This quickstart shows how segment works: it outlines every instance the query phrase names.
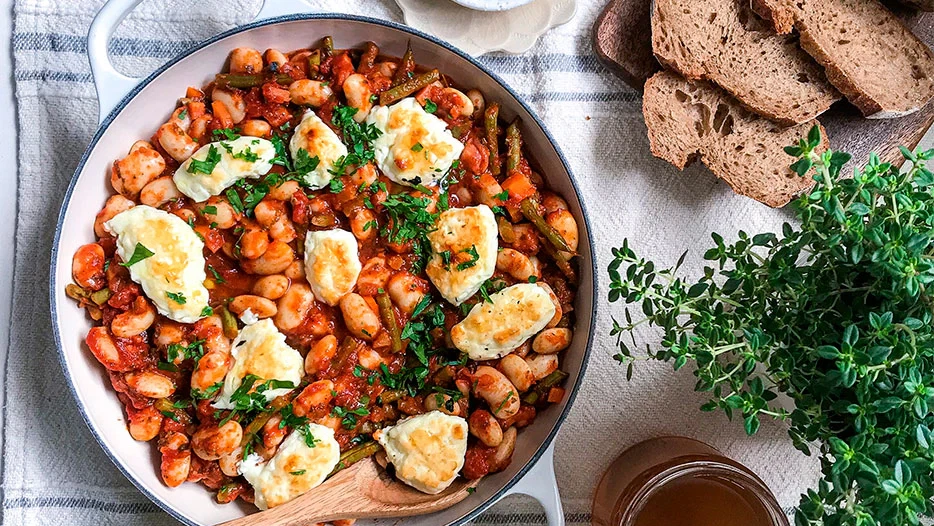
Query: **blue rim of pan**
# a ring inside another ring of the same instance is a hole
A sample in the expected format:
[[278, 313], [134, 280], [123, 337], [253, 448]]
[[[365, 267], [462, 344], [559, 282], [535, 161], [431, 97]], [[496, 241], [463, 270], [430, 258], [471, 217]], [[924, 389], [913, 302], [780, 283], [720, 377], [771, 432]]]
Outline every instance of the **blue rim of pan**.
[[499, 491], [465, 515], [448, 525], [461, 526], [471, 521], [505, 496], [528, 472], [539, 460], [552, 442], [574, 403], [587, 367], [595, 333], [598, 284], [595, 250], [593, 243], [589, 218], [578, 186], [565, 156], [541, 120], [522, 98], [498, 76], [475, 59], [448, 43], [435, 37], [401, 24], [362, 16], [331, 13], [310, 13], [281, 16], [245, 24], [221, 33], [198, 44], [170, 60], [136, 85], [115, 107], [101, 124], [78, 164], [65, 195], [58, 219], [51, 253], [50, 280], [50, 302], [54, 336], [61, 364], [73, 397], [76, 401], [85, 423], [111, 461], [140, 492], [177, 520], [189, 526], [199, 526], [169, 504], [151, 493], [104, 444], [102, 438], [96, 431], [84, 407], [80, 402], [74, 381], [68, 370], [57, 320], [58, 316], [55, 299], [58, 286], [56, 276], [56, 262], [64, 217], [78, 179], [90, 155], [113, 121], [133, 98], [164, 72], [190, 55], [223, 39], [253, 29], [284, 22], [310, 20], [329, 20], [363, 22], [397, 30], [429, 41], [457, 55], [482, 71], [502, 87], [530, 114], [555, 150], [570, 178], [571, 183], [581, 208], [592, 258], [591, 262], [593, 279], [591, 321], [581, 366], [573, 388], [568, 394], [567, 403], [550, 432], [530, 459]]

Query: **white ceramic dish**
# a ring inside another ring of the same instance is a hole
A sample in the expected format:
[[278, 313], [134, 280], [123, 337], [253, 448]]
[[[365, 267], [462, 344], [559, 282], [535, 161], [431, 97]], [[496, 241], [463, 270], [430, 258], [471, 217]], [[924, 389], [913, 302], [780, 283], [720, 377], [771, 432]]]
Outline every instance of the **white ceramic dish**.
[[[68, 189], [58, 221], [51, 259], [50, 293], [55, 336], [66, 377], [89, 428], [113, 462], [143, 493], [181, 522], [191, 525], [217, 524], [256, 510], [244, 504], [219, 505], [208, 490], [197, 484], [184, 484], [177, 488], [167, 488], [160, 479], [158, 453], [151, 443], [135, 442], [126, 431], [123, 410], [104, 371], [83, 344], [90, 323], [83, 311], [63, 293], [65, 285], [71, 282], [71, 258], [78, 246], [93, 241], [92, 220], [111, 192], [105, 177], [113, 160], [124, 155], [134, 139], [148, 137], [168, 118], [173, 103], [189, 85], [201, 85], [223, 68], [230, 50], [238, 46], [289, 50], [305, 47], [316, 38], [332, 34], [337, 47], [353, 47], [372, 39], [388, 54], [400, 56], [410, 42], [419, 63], [438, 67], [447, 74], [479, 88], [490, 99], [500, 101], [504, 118], [522, 117], [527, 148], [554, 189], [566, 197], [580, 225], [580, 281], [576, 306], [575, 340], [564, 356], [562, 367], [569, 372], [568, 394], [561, 403], [542, 412], [533, 425], [521, 431], [513, 461], [506, 471], [484, 478], [477, 491], [458, 505], [444, 512], [405, 521], [413, 526], [466, 523], [508, 493], [528, 493], [543, 503], [551, 526], [564, 525], [552, 464], [551, 442], [573, 402], [584, 372], [593, 332], [596, 283], [591, 234], [580, 197], [563, 156], [536, 116], [497, 78], [461, 52], [433, 38], [395, 24], [344, 15], [284, 15], [293, 11], [297, 3], [287, 0], [267, 0], [257, 21], [216, 36], [173, 60], [142, 81], [118, 74], [107, 59], [107, 42], [115, 27], [140, 0], [109, 0], [91, 26], [88, 47], [100, 103], [102, 123], [82, 159]], [[367, 521], [360, 524], [399, 524], [395, 521]]]
[[502, 11], [512, 9], [529, 3], [533, 0], [450, 0], [455, 3], [469, 8], [481, 11]]
[[[577, 0], [533, 0], [506, 11], [480, 11], [444, 0], [395, 0], [403, 12], [405, 24], [447, 41], [473, 56], [478, 56], [489, 52], [500, 51], [517, 54], [529, 50], [545, 32], [572, 19], [577, 9]], [[462, 0], [474, 3], [487, 3], [482, 0]]]

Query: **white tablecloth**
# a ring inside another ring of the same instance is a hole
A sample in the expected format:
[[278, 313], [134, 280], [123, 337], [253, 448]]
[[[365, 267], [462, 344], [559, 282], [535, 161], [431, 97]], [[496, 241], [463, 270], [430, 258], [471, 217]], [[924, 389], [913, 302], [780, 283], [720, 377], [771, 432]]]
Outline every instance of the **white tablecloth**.
[[[3, 524], [165, 524], [172, 520], [132, 487], [110, 463], [85, 427], [65, 384], [51, 336], [47, 288], [49, 249], [63, 192], [96, 127], [97, 106], [85, 53], [85, 34], [100, 1], [18, 0], [15, 7], [14, 56], [19, 123], [18, 212], [12, 337], [5, 375], [3, 502]], [[600, 66], [590, 47], [590, 29], [602, 5], [583, 1], [573, 21], [548, 33], [531, 51], [521, 56], [488, 56], [482, 60], [530, 102], [567, 154], [589, 209], [596, 236], [598, 267], [605, 270], [612, 248], [628, 236], [640, 253], [671, 264], [684, 249], [690, 247], [694, 271], [712, 230], [728, 234], [740, 228], [753, 232], [777, 228], [785, 215], [733, 194], [699, 165], [682, 174], [649, 154], [639, 96]], [[703, 399], [692, 392], [694, 380], [689, 369], [675, 374], [667, 364], [639, 363], [632, 382], [625, 381], [624, 370], [612, 361], [611, 315], [620, 311], [600, 303], [596, 347], [577, 403], [557, 438], [556, 466], [569, 524], [589, 524], [590, 499], [599, 476], [616, 454], [639, 440], [665, 434], [687, 435], [709, 442], [758, 472], [787, 508], [797, 503], [799, 493], [817, 479], [816, 463], [792, 449], [781, 424], [765, 422], [757, 437], [745, 437], [739, 424], [727, 422], [723, 415], [698, 412]], [[258, 0], [214, 0], [158, 2], [151, 0], [137, 9], [118, 31], [111, 49], [117, 63], [128, 73], [142, 76], [193, 43], [251, 19], [258, 8]], [[539, 509], [525, 498], [514, 498], [491, 509], [476, 524], [528, 524], [544, 522]], [[316, 1], [321, 11], [343, 11], [399, 21], [401, 15], [391, 0]], [[607, 297], [603, 278], [600, 301]]]

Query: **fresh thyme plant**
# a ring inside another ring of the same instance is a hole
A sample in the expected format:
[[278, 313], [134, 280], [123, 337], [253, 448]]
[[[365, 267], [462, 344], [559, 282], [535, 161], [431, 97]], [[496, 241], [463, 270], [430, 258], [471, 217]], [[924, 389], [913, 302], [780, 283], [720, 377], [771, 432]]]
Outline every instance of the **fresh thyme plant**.
[[[814, 152], [821, 139], [816, 127], [808, 137], [785, 151], [799, 159], [791, 167], [800, 175], [814, 174], [816, 188], [795, 202], [796, 224], [784, 223], [781, 235], [738, 232], [736, 243], [728, 244], [720, 234], [712, 233], [714, 245], [703, 256], [709, 263], [700, 279], [687, 280], [677, 275], [685, 255], [671, 268], [657, 271], [653, 262], [637, 256], [627, 241], [613, 251], [609, 300], [641, 305], [642, 317], [635, 321], [627, 306], [624, 323], [613, 321], [620, 352], [614, 357], [633, 371], [635, 337], [628, 345], [623, 336], [644, 323], [664, 331], [659, 348], [645, 347], [649, 358], [672, 362], [676, 370], [691, 362], [697, 379], [695, 390], [711, 394], [702, 411], [722, 410], [731, 418], [741, 414], [747, 434], [756, 433], [764, 416], [788, 421], [790, 437], [799, 451], [818, 454], [823, 475], [817, 487], [803, 495], [795, 514], [795, 525], [901, 526], [918, 523], [921, 515], [931, 515], [934, 492], [934, 413], [934, 329], [932, 323], [934, 263], [934, 175], [924, 164], [934, 157], [934, 150], [916, 153], [901, 149], [911, 168], [902, 171], [874, 156], [850, 178], [841, 178], [841, 169], [851, 156], [837, 152]], [[789, 412], [774, 403], [780, 391], [793, 399], [795, 408]]]

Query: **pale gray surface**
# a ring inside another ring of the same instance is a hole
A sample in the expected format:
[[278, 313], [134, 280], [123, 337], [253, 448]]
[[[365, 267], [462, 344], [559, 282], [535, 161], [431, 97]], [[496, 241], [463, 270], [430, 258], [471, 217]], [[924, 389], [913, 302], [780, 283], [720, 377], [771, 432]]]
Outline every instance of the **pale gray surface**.
[[[131, 486], [107, 460], [87, 430], [64, 383], [50, 335], [46, 285], [49, 244], [63, 189], [94, 130], [97, 115], [93, 89], [87, 81], [25, 80], [19, 84], [21, 159], [18, 218], [15, 222], [13, 111], [9, 79], [9, 0], [0, 0], [0, 118], [8, 130], [0, 144], [0, 159], [8, 169], [0, 174], [0, 247], [13, 246], [14, 224], [18, 223], [16, 298], [5, 411], [3, 483], [4, 524], [166, 524], [170, 520]], [[589, 48], [589, 30], [602, 2], [582, 3], [575, 21], [550, 33], [524, 59], [490, 58], [486, 61], [533, 104], [564, 149], [579, 180], [596, 226], [600, 269], [609, 262], [609, 249], [628, 234], [644, 255], [671, 263], [686, 246], [698, 257], [709, 231], [758, 230], [775, 227], [782, 214], [735, 196], [698, 166], [682, 175], [649, 155], [637, 97], [596, 64]], [[686, 434], [711, 442], [759, 472], [787, 507], [797, 502], [797, 494], [814, 478], [813, 466], [792, 449], [779, 426], [766, 423], [757, 438], [745, 438], [738, 426], [696, 411], [701, 399], [691, 394], [691, 374], [674, 374], [663, 364], [640, 364], [633, 382], [627, 383], [611, 358], [610, 337], [597, 347], [577, 405], [558, 438], [557, 465], [559, 482], [571, 524], [588, 524], [589, 499], [598, 476], [617, 453], [639, 439], [661, 434]], [[256, 0], [210, 0], [191, 5], [179, 15], [180, 0], [169, 3], [175, 10], [155, 9], [151, 0], [117, 36], [186, 41], [202, 38], [249, 19]], [[18, 32], [62, 33], [81, 41], [98, 2], [30, 0], [18, 3], [18, 9], [33, 26], [18, 28]], [[21, 51], [16, 55], [24, 71], [45, 68], [79, 77], [87, 74], [86, 58], [60, 39], [40, 45], [52, 50]], [[534, 506], [522, 499], [509, 499], [478, 522], [482, 524], [528, 524], [542, 521]], [[0, 250], [0, 363], [5, 355], [12, 286], [12, 250]], [[122, 66], [147, 72], [175, 53], [157, 45], [153, 57], [116, 57]], [[388, 0], [354, 8], [359, 13], [396, 20], [398, 13]], [[614, 309], [601, 309], [598, 331], [606, 335]], [[335, 10], [346, 3], [317, 3]]]

